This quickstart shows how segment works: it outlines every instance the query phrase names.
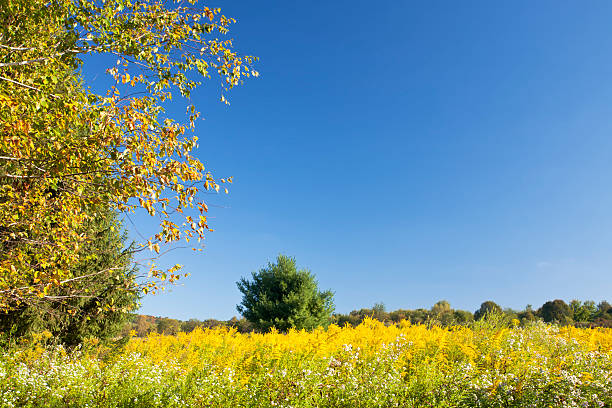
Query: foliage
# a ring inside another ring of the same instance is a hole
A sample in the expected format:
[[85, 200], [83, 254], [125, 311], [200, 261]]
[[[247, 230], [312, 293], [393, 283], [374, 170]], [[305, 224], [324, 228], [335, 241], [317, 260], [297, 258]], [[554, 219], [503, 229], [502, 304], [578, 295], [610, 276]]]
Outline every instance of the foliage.
[[572, 309], [561, 299], [556, 299], [556, 300], [545, 302], [538, 312], [538, 313], [542, 318], [545, 322], [553, 322], [565, 325], [572, 323], [573, 321]]
[[124, 328], [123, 333], [125, 335], [133, 334], [142, 337], [144, 337], [156, 330], [156, 324], [154, 316], [138, 315], [132, 315], [131, 322]]
[[385, 321], [387, 319], [388, 315], [386, 311], [386, 307], [383, 302], [378, 302], [377, 304], [376, 302], [372, 308], [373, 313], [371, 317], [381, 321]]
[[474, 320], [474, 316], [471, 312], [463, 310], [455, 310], [453, 313], [454, 320], [455, 324], [464, 324], [469, 323]]
[[533, 311], [532, 306], [533, 305], [527, 305], [525, 309], [522, 311], [518, 312], [517, 317], [522, 324], [524, 325], [537, 320], [538, 319], [535, 312]]
[[95, 238], [79, 249], [85, 255], [80, 257], [80, 262], [72, 267], [71, 271], [74, 281], [71, 291], [81, 293], [79, 297], [70, 296], [65, 287], [53, 288], [46, 297], [26, 306], [20, 305], [7, 312], [0, 314], [0, 330], [18, 337], [45, 330], [50, 332], [56, 340], [69, 345], [75, 345], [88, 338], [94, 337], [106, 342], [117, 336], [129, 317], [127, 313], [138, 306], [139, 292], [135, 282], [135, 270], [132, 265], [132, 253], [129, 246], [125, 246], [126, 237], [115, 212], [108, 209], [104, 214], [99, 213], [98, 217], [89, 221], [86, 229], [87, 234]]
[[598, 304], [597, 311], [596, 315], [599, 317], [608, 316], [612, 317], [612, 305], [606, 301], [603, 301]]
[[451, 307], [449, 302], [445, 300], [441, 300], [432, 306], [431, 310], [433, 314], [438, 315], [451, 312]]
[[502, 308], [494, 302], [492, 301], [486, 301], [484, 302], [483, 302], [478, 310], [474, 312], [474, 318], [475, 320], [479, 320], [483, 318], [488, 314], [496, 313], [498, 314], [502, 313]]
[[[453, 309], [447, 301], [442, 300], [433, 305], [430, 310], [422, 308], [412, 310], [404, 309], [381, 313], [376, 307], [354, 310], [347, 314], [334, 314], [333, 318], [335, 323], [341, 326], [348, 324], [355, 326], [359, 324], [369, 317], [388, 323], [398, 324], [403, 320], [409, 321], [413, 324], [419, 324], [438, 325], [444, 327], [449, 327], [455, 325], [469, 325], [475, 320], [483, 319], [487, 315], [500, 316], [507, 326], [518, 324], [525, 326], [542, 319], [538, 311], [534, 311], [531, 305], [520, 311], [509, 308], [502, 309], [499, 305], [491, 301], [483, 302], [475, 314], [465, 310]], [[573, 300], [569, 305], [577, 326], [584, 327], [612, 327], [612, 305], [605, 301], [600, 302], [598, 306], [591, 300], [583, 301]], [[555, 320], [558, 323], [567, 324], [572, 322]], [[580, 316], [579, 320], [574, 316]]]
[[[215, 319], [207, 319], [203, 321], [196, 319], [189, 319], [188, 321], [180, 322], [180, 331], [187, 333], [191, 332], [197, 328], [207, 328], [224, 327], [228, 327], [232, 326], [233, 322], [232, 320], [228, 321], [223, 321]], [[235, 317], [234, 323], [239, 320]]]
[[[460, 325], [468, 327], [474, 327], [474, 315], [467, 310], [454, 309], [448, 305], [450, 309], [446, 308], [447, 301], [440, 301], [429, 309], [403, 309], [387, 312], [383, 303], [378, 303], [371, 307], [352, 311], [348, 314], [334, 313], [332, 317], [332, 323], [342, 327], [348, 324], [354, 327], [360, 324], [367, 319], [379, 320], [387, 325], [401, 325], [405, 321], [415, 324], [424, 324], [429, 326], [448, 327]], [[523, 327], [530, 326], [540, 320], [530, 304], [524, 310], [516, 311], [506, 307], [502, 313], [488, 313], [485, 325], [490, 326], [494, 320], [497, 328], [510, 328], [519, 325]], [[181, 332], [190, 332], [197, 328], [211, 328], [222, 327], [233, 328], [242, 333], [249, 333], [255, 330], [254, 326], [244, 318], [234, 317], [227, 321], [212, 319], [203, 320], [191, 319], [184, 321], [179, 320]], [[594, 306], [595, 302], [587, 300], [583, 302], [575, 300], [570, 305], [582, 305], [590, 310], [594, 307], [595, 311], [588, 320], [576, 321], [576, 327], [612, 327], [612, 318], [609, 303], [604, 301], [598, 304], [602, 307]], [[123, 333], [127, 334], [132, 331], [139, 337], [145, 337], [152, 332], [160, 332], [159, 323], [165, 318], [140, 315], [132, 315], [131, 322], [123, 328]]]
[[60, 347], [44, 347], [44, 340], [0, 353], [0, 402], [3, 406], [56, 407], [267, 407], [464, 407], [609, 407], [612, 403], [612, 330], [593, 330], [535, 324], [525, 328], [507, 329], [481, 319], [482, 328], [455, 327], [450, 330], [406, 323], [388, 326], [368, 318], [358, 327], [331, 327], [310, 332], [290, 330], [284, 335], [276, 332], [243, 335], [229, 328], [199, 329], [173, 336], [153, 334], [146, 339], [132, 339], [119, 354], [111, 356], [103, 348], [90, 346], [68, 352]]
[[575, 322], [588, 322], [593, 320], [597, 312], [597, 307], [594, 301], [588, 300], [584, 302], [575, 299], [570, 302], [569, 307], [571, 310], [571, 314]]
[[273, 327], [284, 332], [290, 328], [303, 329], [311, 329], [329, 324], [334, 307], [332, 299], [334, 295], [329, 291], [319, 292], [317, 283], [313, 274], [307, 270], [297, 270], [295, 258], [279, 255], [275, 263], [268, 263], [267, 267], [252, 273], [252, 281], [242, 278], [237, 284], [238, 288], [243, 295], [242, 303], [236, 308], [257, 330], [266, 331]]
[[188, 333], [192, 331], [196, 328], [202, 326], [202, 322], [196, 319], [190, 319], [187, 321], [181, 322], [180, 325], [180, 330], [183, 332]]
[[372, 318], [384, 322], [398, 324], [403, 320], [409, 321], [413, 324], [433, 324], [443, 326], [450, 326], [460, 324], [466, 324], [474, 320], [471, 312], [452, 309], [448, 301], [442, 300], [433, 305], [430, 310], [424, 309], [409, 310], [403, 309], [387, 312], [383, 308], [381, 311], [380, 303], [375, 305], [371, 309], [367, 308], [352, 311], [348, 314], [334, 314], [334, 323], [342, 326], [349, 324], [353, 326], [357, 326], [367, 318]]
[[235, 317], [226, 321], [214, 319], [199, 320], [193, 318], [186, 321], [145, 315], [133, 314], [129, 316], [129, 320], [123, 327], [121, 333], [125, 336], [130, 335], [140, 337], [145, 337], [152, 333], [176, 334], [180, 332], [188, 333], [198, 328], [204, 329], [209, 328], [224, 327], [237, 329], [236, 330], [241, 333], [253, 332], [253, 327], [246, 319]]
[[[258, 75], [250, 66], [255, 58], [236, 54], [231, 40], [224, 38], [234, 20], [223, 16], [219, 10], [180, 2], [113, 0], [14, 0], [0, 2], [0, 230], [0, 309], [7, 310], [21, 303], [28, 304], [50, 297], [59, 286], [66, 296], [81, 296], [73, 291], [73, 265], [81, 262], [82, 248], [91, 237], [83, 234], [83, 227], [109, 203], [120, 212], [130, 212], [140, 208], [159, 218], [159, 232], [141, 244], [158, 254], [161, 245], [184, 239], [202, 239], [209, 228], [206, 216], [207, 207], [201, 196], [201, 190], [220, 191], [219, 184], [232, 179], [215, 179], [190, 152], [197, 146], [197, 137], [188, 135], [199, 115], [192, 105], [186, 123], [177, 123], [164, 115], [163, 103], [177, 93], [187, 98], [201, 79], [216, 77], [222, 84], [222, 93], [239, 84], [243, 78]], [[97, 62], [106, 61], [111, 86], [108, 90], [96, 94], [88, 87], [79, 71], [83, 59], [94, 54], [103, 55]], [[163, 272], [152, 263], [150, 269], [152, 279], [143, 284], [143, 291], [155, 290], [159, 280], [172, 282], [179, 278], [177, 266]]]
[[181, 322], [175, 319], [165, 318], [160, 318], [157, 324], [157, 332], [161, 334], [175, 335], [179, 332], [181, 328]]

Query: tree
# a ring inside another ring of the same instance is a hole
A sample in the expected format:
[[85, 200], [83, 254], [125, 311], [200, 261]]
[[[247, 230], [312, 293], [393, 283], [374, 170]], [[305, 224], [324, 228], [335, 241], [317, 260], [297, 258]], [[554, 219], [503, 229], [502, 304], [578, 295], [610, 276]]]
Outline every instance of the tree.
[[160, 318], [157, 323], [157, 332], [161, 334], [176, 335], [180, 331], [181, 325], [179, 320], [168, 318]]
[[140, 315], [136, 315], [132, 323], [133, 330], [135, 330], [137, 336], [142, 337], [146, 336], [152, 332], [156, 331], [157, 323], [156, 318], [152, 316]]
[[520, 321], [519, 316], [519, 311], [515, 310], [511, 308], [504, 308], [503, 311], [504, 316], [510, 321], [516, 320]]
[[257, 272], [252, 272], [252, 281], [244, 278], [237, 282], [238, 288], [243, 295], [241, 304], [237, 306], [237, 310], [257, 329], [261, 331], [266, 331], [274, 327], [279, 330], [286, 331], [291, 328], [308, 330], [321, 326], [327, 326], [331, 320], [331, 315], [334, 309], [332, 291], [321, 292], [313, 274], [306, 269], [297, 270], [295, 258], [279, 255], [275, 263], [271, 263]]
[[528, 304], [525, 309], [517, 314], [518, 319], [520, 320], [521, 324], [525, 325], [529, 322], [532, 322], [537, 320], [537, 316], [534, 312], [531, 304]]
[[453, 310], [452, 309], [449, 302], [445, 300], [441, 300], [432, 306], [431, 310], [431, 314], [432, 322], [436, 322], [442, 326], [448, 326], [453, 324], [454, 322]]
[[494, 302], [492, 301], [486, 301], [481, 304], [481, 305], [479, 309], [474, 313], [474, 320], [479, 320], [483, 318], [488, 314], [497, 313], [502, 313], [502, 308]]
[[137, 307], [139, 299], [139, 291], [135, 282], [136, 272], [132, 263], [132, 253], [129, 246], [124, 245], [127, 237], [115, 212], [107, 209], [105, 213], [90, 221], [87, 227], [87, 234], [96, 238], [87, 242], [80, 250], [80, 262], [73, 266], [71, 273], [76, 280], [69, 293], [61, 286], [52, 289], [47, 296], [38, 300], [35, 304], [17, 305], [7, 312], [0, 314], [0, 330], [20, 337], [34, 331], [49, 330], [57, 340], [69, 345], [76, 345], [86, 338], [95, 337], [106, 342], [116, 337], [130, 317], [128, 313]]
[[203, 322], [199, 321], [198, 319], [194, 319], [192, 318], [187, 321], [181, 322], [180, 327], [180, 331], [187, 333], [191, 332], [197, 327], [201, 327], [203, 326]]
[[463, 324], [471, 322], [474, 320], [474, 316], [471, 312], [463, 310], [456, 310], [453, 312], [454, 322], [458, 324]]
[[228, 326], [235, 328], [239, 333], [249, 333], [253, 331], [253, 325], [247, 320], [243, 317], [239, 319], [235, 316], [227, 322]]
[[[201, 240], [209, 229], [206, 213], [208, 209], [200, 194], [202, 190], [220, 191], [220, 184], [232, 179], [215, 179], [190, 152], [197, 146], [197, 137], [188, 135], [200, 114], [191, 105], [186, 123], [179, 123], [165, 116], [162, 103], [177, 93], [187, 98], [201, 79], [216, 77], [223, 83], [221, 100], [226, 101], [225, 93], [248, 77], [259, 75], [250, 67], [256, 58], [236, 54], [231, 40], [223, 39], [234, 20], [223, 16], [219, 10], [176, 2], [115, 0], [15, 0], [0, 2], [0, 198], [0, 311], [30, 305], [53, 294], [60, 286], [65, 296], [76, 296], [71, 289], [77, 286], [72, 266], [81, 262], [81, 248], [92, 237], [86, 235], [84, 226], [98, 216], [97, 211], [109, 204], [120, 212], [134, 212], [138, 207], [159, 218], [159, 232], [141, 242], [142, 247], [159, 254], [161, 245], [184, 239]], [[106, 54], [107, 72], [112, 84], [108, 90], [96, 94], [88, 87], [79, 71], [84, 55]], [[142, 283], [143, 291], [155, 290], [159, 281], [173, 282], [179, 278], [178, 265], [164, 272], [151, 263], [150, 270], [152, 279]]]
[[595, 317], [594, 321], [595, 325], [603, 327], [612, 327], [612, 305], [606, 301], [603, 301], [598, 304], [597, 308], [597, 312], [595, 313]]
[[572, 309], [561, 299], [557, 299], [552, 301], [548, 301], [542, 306], [538, 312], [539, 314], [545, 322], [552, 322], [561, 324], [566, 325], [572, 323], [573, 321]]
[[382, 302], [378, 302], [373, 305], [372, 309], [372, 313], [370, 316], [374, 319], [376, 319], [383, 322], [389, 319], [389, 315], [386, 311], [386, 307], [384, 303]]
[[341, 327], [348, 325], [355, 327], [360, 324], [363, 320], [364, 316], [357, 314], [357, 311], [353, 311], [349, 314], [335, 314], [331, 317], [333, 318], [333, 323]]
[[609, 314], [607, 315], [612, 315], [612, 305], [606, 301], [603, 301], [598, 304], [597, 309], [597, 315], [599, 316]]
[[574, 322], [580, 322], [584, 323], [593, 321], [597, 312], [597, 307], [594, 301], [588, 300], [584, 302], [575, 299], [570, 302], [569, 306], [571, 310]]
[[452, 311], [451, 307], [449, 302], [445, 300], [441, 300], [432, 306], [431, 310], [432, 314], [437, 315], [435, 316], [446, 313], [451, 313]]
[[389, 313], [389, 317], [391, 321], [397, 324], [404, 320], [410, 321], [410, 315], [412, 311], [403, 309], [399, 309]]

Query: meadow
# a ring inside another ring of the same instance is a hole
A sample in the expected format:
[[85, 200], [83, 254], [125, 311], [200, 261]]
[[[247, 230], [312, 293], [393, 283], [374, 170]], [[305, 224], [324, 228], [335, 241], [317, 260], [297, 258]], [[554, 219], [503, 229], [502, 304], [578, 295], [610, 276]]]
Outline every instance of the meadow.
[[4, 350], [0, 359], [0, 407], [369, 407], [612, 407], [612, 329], [586, 329], [537, 323], [527, 327], [504, 328], [493, 321], [480, 322], [469, 328], [460, 326], [449, 328], [408, 324], [387, 326], [378, 321], [368, 319], [357, 327], [331, 326], [325, 330], [241, 334], [228, 328], [205, 329], [171, 336], [155, 334], [143, 339], [133, 338], [122, 347], [111, 349], [91, 341], [71, 351], [54, 344], [47, 332]]

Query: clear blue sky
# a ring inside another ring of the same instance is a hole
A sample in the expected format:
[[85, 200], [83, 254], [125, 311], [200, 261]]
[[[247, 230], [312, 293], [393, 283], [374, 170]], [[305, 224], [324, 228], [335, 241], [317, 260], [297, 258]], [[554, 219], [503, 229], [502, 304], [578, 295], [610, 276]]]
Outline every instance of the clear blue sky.
[[[164, 264], [182, 263], [192, 276], [167, 294], [145, 298], [140, 313], [181, 318], [231, 318], [241, 297], [234, 282], [260, 268], [280, 253], [295, 256], [299, 265], [309, 268], [317, 277], [321, 288], [334, 290], [337, 311], [344, 313], [382, 301], [389, 309], [427, 307], [444, 298], [454, 307], [473, 310], [490, 298], [505, 307], [521, 308], [554, 299], [612, 299], [612, 3], [601, 1], [440, 2], [350, 1], [291, 2], [262, 0], [211, 3], [238, 20], [231, 33], [239, 50], [259, 56], [261, 77], [232, 92], [230, 107], [218, 102], [217, 88], [203, 89], [192, 98], [207, 119], [198, 126], [201, 143], [197, 155], [217, 176], [235, 176], [230, 196], [211, 196], [211, 228], [204, 252], [176, 251], [165, 257]], [[182, 119], [183, 105], [177, 104], [169, 112]], [[146, 230], [150, 218], [138, 217], [139, 228]]]

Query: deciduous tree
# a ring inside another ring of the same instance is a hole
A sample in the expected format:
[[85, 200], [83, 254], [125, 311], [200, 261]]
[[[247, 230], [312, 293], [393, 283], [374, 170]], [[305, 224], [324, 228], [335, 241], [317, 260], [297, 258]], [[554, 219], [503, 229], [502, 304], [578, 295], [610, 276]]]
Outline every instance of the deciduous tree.
[[[108, 204], [122, 212], [134, 212], [138, 207], [159, 218], [159, 232], [141, 242], [142, 246], [158, 254], [162, 245], [180, 240], [201, 240], [210, 229], [206, 215], [208, 208], [201, 195], [202, 190], [220, 191], [220, 185], [232, 179], [216, 179], [192, 153], [199, 139], [190, 134], [200, 113], [191, 105], [184, 123], [165, 116], [162, 104], [177, 94], [188, 97], [203, 79], [218, 78], [222, 84], [221, 99], [226, 102], [226, 92], [246, 78], [259, 75], [250, 67], [255, 58], [237, 54], [227, 33], [234, 20], [221, 14], [219, 9], [196, 5], [195, 1], [167, 2], [159, 0], [13, 0], [0, 3], [0, 310], [7, 310], [17, 304], [31, 304], [50, 296], [54, 289], [61, 286], [68, 296], [76, 282], [71, 267], [80, 262], [81, 248], [90, 239], [83, 226]], [[95, 92], [89, 88], [80, 72], [84, 57], [94, 54], [105, 55], [100, 61], [113, 61], [100, 73], [109, 75], [111, 86], [105, 91]], [[165, 271], [151, 264], [149, 281], [143, 283], [143, 291], [155, 290], [160, 279], [171, 283], [179, 277], [177, 266]]]
[[499, 305], [492, 301], [487, 301], [483, 302], [478, 310], [474, 312], [474, 318], [475, 320], [479, 320], [483, 318], [488, 314], [495, 313], [502, 313], [502, 309]]
[[556, 300], [545, 302], [538, 312], [539, 314], [545, 322], [553, 322], [565, 325], [573, 322], [573, 317], [572, 310], [564, 301], [560, 299], [556, 299]]

